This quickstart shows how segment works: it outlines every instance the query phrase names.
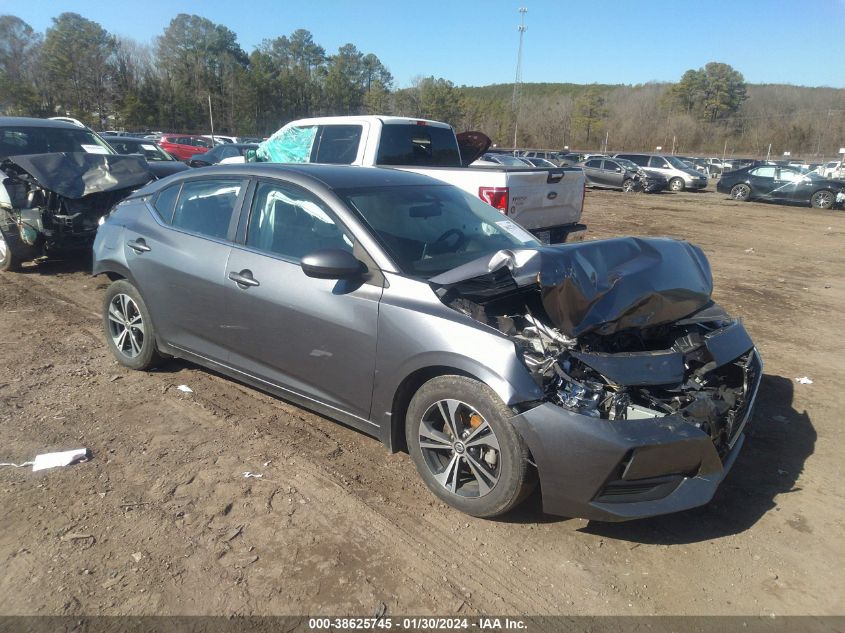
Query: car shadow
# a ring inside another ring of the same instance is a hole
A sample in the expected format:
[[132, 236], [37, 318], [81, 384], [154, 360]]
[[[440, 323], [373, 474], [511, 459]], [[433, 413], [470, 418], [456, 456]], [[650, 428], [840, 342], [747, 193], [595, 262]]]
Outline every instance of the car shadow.
[[[731, 471], [720, 486], [711, 502], [701, 507], [678, 513], [619, 523], [592, 521], [578, 531], [614, 539], [646, 544], [689, 544], [745, 532], [768, 512], [777, 508], [776, 497], [801, 491], [796, 485], [808, 457], [813, 454], [817, 435], [806, 411], [798, 411], [792, 408], [794, 383], [788, 378], [764, 373], [756, 401], [754, 414], [746, 430], [746, 441]], [[546, 524], [567, 522], [572, 518], [545, 514], [542, 509], [541, 487], [537, 485], [533, 492], [515, 509], [502, 516], [488, 519], [493, 522], [513, 524]], [[151, 371], [163, 374], [175, 374], [189, 368], [230, 381], [234, 379], [212, 369], [180, 359], [169, 359]], [[339, 422], [313, 411], [316, 416], [341, 425], [366, 437], [370, 436], [351, 426]], [[247, 382], [233, 381], [251, 388]]]
[[92, 253], [86, 252], [80, 252], [66, 255], [60, 258], [51, 258], [24, 264], [20, 270], [14, 274], [31, 275], [50, 275], [65, 274], [79, 272], [85, 272], [89, 273], [92, 271], [93, 259]]
[[709, 504], [680, 513], [621, 523], [608, 523], [592, 521], [579, 531], [616, 539], [648, 544], [688, 544], [740, 533], [749, 529], [766, 513], [776, 508], [778, 495], [801, 492], [796, 484], [808, 457], [813, 454], [817, 435], [807, 412], [792, 408], [794, 384], [789, 378], [764, 374], [756, 401], [753, 418], [747, 428], [745, 444], [732, 470], [724, 480]]

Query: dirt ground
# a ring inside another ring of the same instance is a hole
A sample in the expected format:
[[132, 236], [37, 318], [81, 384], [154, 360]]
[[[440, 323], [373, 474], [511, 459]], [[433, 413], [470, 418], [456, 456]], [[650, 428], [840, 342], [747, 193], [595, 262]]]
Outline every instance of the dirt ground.
[[[185, 363], [173, 361], [157, 372], [136, 373], [118, 367], [105, 348], [98, 314], [106, 280], [90, 278], [86, 262], [55, 262], [0, 277], [0, 461], [23, 462], [44, 451], [89, 447], [95, 457], [88, 463], [34, 474], [29, 468], [0, 467], [0, 614], [372, 614], [385, 606], [388, 614], [845, 614], [845, 528], [843, 412], [845, 405], [845, 213], [732, 201], [714, 192], [649, 195], [589, 191], [584, 212], [588, 240], [618, 235], [669, 235], [701, 244], [715, 269], [715, 299], [744, 320], [767, 364], [749, 437], [733, 471], [708, 506], [672, 516], [621, 524], [604, 524], [542, 515], [536, 496], [516, 513], [497, 521], [472, 519], [439, 503], [421, 483], [407, 454], [390, 455], [377, 441], [260, 392]], [[796, 383], [808, 375], [814, 384]], [[176, 390], [185, 383], [194, 393]]]

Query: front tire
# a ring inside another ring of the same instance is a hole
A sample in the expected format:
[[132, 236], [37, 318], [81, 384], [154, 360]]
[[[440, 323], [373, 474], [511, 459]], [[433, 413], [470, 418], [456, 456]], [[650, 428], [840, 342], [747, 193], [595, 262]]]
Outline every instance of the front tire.
[[682, 192], [685, 188], [685, 184], [682, 178], [674, 177], [669, 182], [669, 187], [671, 191], [676, 192]]
[[835, 198], [834, 194], [832, 192], [825, 190], [821, 190], [814, 193], [811, 198], [811, 205], [813, 208], [826, 209], [830, 209], [834, 206]]
[[162, 359], [156, 348], [155, 331], [147, 308], [138, 290], [126, 280], [118, 280], [111, 284], [106, 292], [103, 304], [103, 325], [108, 346], [119, 363], [131, 369], [145, 371], [159, 364]]
[[527, 446], [509, 421], [513, 414], [487, 385], [465, 376], [447, 375], [431, 379], [420, 388], [410, 402], [405, 421], [406, 440], [410, 455], [421, 477], [431, 491], [450, 506], [476, 517], [495, 517], [510, 511], [524, 499], [536, 483], [530, 468]]
[[622, 185], [622, 191], [626, 193], [630, 193], [635, 192], [636, 189], [634, 179], [625, 179]]
[[15, 272], [20, 270], [22, 262], [14, 253], [2, 230], [0, 230], [0, 271], [7, 272]]

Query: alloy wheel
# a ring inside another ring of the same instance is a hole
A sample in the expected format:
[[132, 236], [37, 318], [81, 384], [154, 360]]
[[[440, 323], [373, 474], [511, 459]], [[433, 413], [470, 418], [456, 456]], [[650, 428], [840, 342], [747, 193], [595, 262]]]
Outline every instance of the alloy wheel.
[[481, 497], [491, 492], [498, 482], [501, 468], [499, 442], [491, 426], [473, 407], [459, 400], [448, 399], [438, 401], [428, 408], [419, 423], [418, 439], [424, 461], [437, 482], [451, 493], [465, 497]]
[[123, 355], [129, 358], [135, 358], [140, 354], [143, 348], [145, 331], [143, 318], [137, 305], [131, 297], [125, 294], [116, 294], [109, 304], [108, 312], [109, 332], [116, 349]]
[[5, 240], [5, 238], [2, 232], [0, 232], [0, 263], [6, 258], [8, 251], [8, 246]]
[[830, 209], [833, 205], [833, 193], [826, 191], [818, 191], [813, 197], [813, 204], [816, 208], [825, 209]]
[[745, 185], [738, 185], [733, 188], [731, 192], [734, 199], [738, 201], [745, 201], [749, 198], [750, 194], [750, 189]]

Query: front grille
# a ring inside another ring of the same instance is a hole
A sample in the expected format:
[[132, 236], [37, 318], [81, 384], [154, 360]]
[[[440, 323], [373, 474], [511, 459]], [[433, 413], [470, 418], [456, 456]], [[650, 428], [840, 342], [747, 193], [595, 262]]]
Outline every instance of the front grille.
[[605, 503], [629, 503], [659, 500], [671, 494], [680, 484], [685, 479], [684, 475], [677, 474], [645, 479], [628, 481], [616, 480], [608, 482], [594, 498], [594, 501]]
[[747, 422], [752, 412], [753, 403], [762, 378], [762, 362], [756, 350], [752, 350], [747, 357], [745, 364], [744, 392], [742, 400], [729, 415], [727, 433], [727, 448], [726, 452], [732, 448]]

